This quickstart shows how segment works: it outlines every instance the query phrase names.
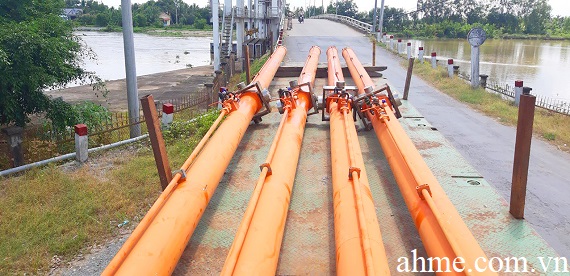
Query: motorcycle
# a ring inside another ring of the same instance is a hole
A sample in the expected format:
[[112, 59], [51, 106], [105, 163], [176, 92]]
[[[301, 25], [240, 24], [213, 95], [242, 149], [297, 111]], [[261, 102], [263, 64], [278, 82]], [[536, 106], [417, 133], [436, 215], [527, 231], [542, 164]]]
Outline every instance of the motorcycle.
[[298, 23], [303, 23], [304, 21], [304, 17], [303, 16], [299, 16], [298, 21], [300, 22]]

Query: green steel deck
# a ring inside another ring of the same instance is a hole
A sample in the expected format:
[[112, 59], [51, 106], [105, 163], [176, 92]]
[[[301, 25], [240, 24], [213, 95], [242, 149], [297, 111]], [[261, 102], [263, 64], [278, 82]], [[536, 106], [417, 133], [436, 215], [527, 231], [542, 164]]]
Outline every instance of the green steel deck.
[[[542, 270], [538, 257], [558, 257], [557, 253], [523, 220], [515, 220], [509, 215], [507, 203], [450, 144], [413, 106], [403, 100], [401, 123], [453, 203], [489, 258], [496, 257], [527, 257], [529, 269]], [[329, 136], [329, 122], [322, 122], [319, 114], [308, 118], [281, 250], [277, 275], [329, 275], [335, 273], [335, 254]], [[259, 175], [259, 165], [264, 162], [281, 116], [275, 109], [258, 125], [250, 125], [237, 151], [189, 243], [175, 271], [175, 275], [200, 275], [219, 274]], [[399, 257], [411, 257], [410, 251], [416, 248], [421, 257], [426, 255], [421, 242], [378, 141], [373, 131], [359, 133], [359, 139], [386, 251], [392, 272], [396, 273]], [[280, 78], [273, 81], [272, 94], [280, 87], [285, 87], [290, 79]], [[317, 91], [324, 85], [324, 78], [316, 81]], [[380, 78], [375, 83], [386, 82]]]

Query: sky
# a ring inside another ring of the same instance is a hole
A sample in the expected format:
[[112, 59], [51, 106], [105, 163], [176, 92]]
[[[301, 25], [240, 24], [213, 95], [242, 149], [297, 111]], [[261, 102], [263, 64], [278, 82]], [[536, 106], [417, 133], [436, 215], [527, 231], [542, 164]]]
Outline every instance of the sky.
[[[562, 16], [570, 16], [570, 0], [548, 0], [548, 1], [552, 8], [552, 15], [555, 16], [559, 15]], [[415, 0], [385, 0], [385, 6], [400, 8], [410, 11], [415, 10], [417, 1]], [[331, 0], [285, 0], [293, 7], [301, 7], [309, 4], [309, 1], [320, 7], [323, 1], [325, 6], [329, 4]], [[365, 11], [371, 10], [374, 6], [374, 0], [354, 0], [360, 10]], [[107, 5], [118, 7], [122, 0], [98, 0]], [[201, 6], [205, 6], [210, 0], [182, 0], [185, 2], [191, 4], [195, 3]], [[131, 3], [142, 3], [147, 2], [147, 0], [131, 0]], [[381, 1], [382, 0], [377, 0], [379, 6]], [[222, 3], [224, 0], [220, 0]], [[233, 0], [234, 4], [235, 0]]]

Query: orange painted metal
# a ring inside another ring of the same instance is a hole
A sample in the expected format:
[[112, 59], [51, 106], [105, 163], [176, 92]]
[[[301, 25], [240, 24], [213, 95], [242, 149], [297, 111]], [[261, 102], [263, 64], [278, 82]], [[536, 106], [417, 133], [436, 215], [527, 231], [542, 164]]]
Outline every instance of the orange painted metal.
[[[453, 261], [457, 257], [465, 259], [464, 272], [451, 272], [458, 275], [483, 274], [493, 275], [497, 274], [489, 271], [481, 273], [472, 268], [478, 258], [487, 258], [480, 246], [466, 225], [410, 139], [396, 118], [392, 109], [386, 104], [381, 107], [383, 114], [376, 110], [376, 116], [366, 111], [367, 118], [369, 118], [391, 168], [396, 180], [429, 257], [448, 258]], [[346, 48], [342, 51], [347, 65], [360, 94], [364, 94], [365, 87], [374, 86], [373, 82], [354, 53], [351, 48]]]
[[[293, 92], [288, 102], [285, 106], [282, 119], [265, 163], [261, 165], [262, 171], [237, 233], [222, 270], [222, 275], [275, 275], [277, 267], [282, 240], [289, 207], [290, 198], [292, 190], [306, 122], [308, 110], [313, 107], [312, 98], [309, 92], [299, 88]], [[304, 68], [299, 78], [298, 83], [314, 83], [318, 60], [321, 50], [314, 45], [311, 49]]]
[[[181, 172], [175, 175], [165, 191], [161, 195], [102, 274], [107, 275], [160, 275], [171, 274], [175, 267], [224, 173], [253, 117], [263, 106], [262, 102], [255, 90], [247, 91], [241, 94], [238, 103], [225, 103], [220, 116], [214, 125], [182, 167]], [[286, 53], [286, 48], [278, 47], [255, 77], [253, 82], [259, 82], [261, 87], [268, 87]], [[226, 113], [229, 113], [224, 122], [220, 124], [215, 133], [210, 137], [216, 126]], [[182, 177], [182, 172], [187, 177]]]
[[[380, 230], [363, 160], [350, 106], [350, 102], [347, 98], [328, 101], [327, 109], [330, 113], [330, 128], [334, 213], [337, 275], [389, 275], [390, 272]], [[344, 81], [337, 49], [331, 46], [327, 51], [328, 67], [328, 85], [333, 86], [339, 81]]]

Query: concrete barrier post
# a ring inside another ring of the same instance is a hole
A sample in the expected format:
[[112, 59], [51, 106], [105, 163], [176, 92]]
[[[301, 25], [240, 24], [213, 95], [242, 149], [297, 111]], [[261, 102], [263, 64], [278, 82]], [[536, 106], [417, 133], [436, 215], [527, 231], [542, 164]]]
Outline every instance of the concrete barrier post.
[[421, 64], [422, 63], [424, 62], [424, 47], [419, 47], [418, 57]]
[[433, 69], [437, 68], [437, 59], [436, 52], [432, 52], [431, 55], [431, 61], [432, 67]]
[[386, 43], [387, 39], [387, 33], [383, 33], [382, 38], [382, 42], [385, 43]]
[[83, 163], [87, 161], [88, 157], [88, 130], [86, 125], [84, 124], [78, 124], [74, 126], [75, 134], [75, 142], [76, 160], [81, 163]]
[[411, 42], [407, 42], [407, 56], [408, 60], [411, 59]]
[[403, 49], [402, 40], [403, 39], [398, 39], [397, 50], [398, 50], [398, 54], [402, 53], [403, 52], [402, 47]]
[[451, 79], [454, 75], [454, 71], [453, 66], [454, 68], [454, 63], [453, 59], [448, 59], [448, 75]]
[[389, 41], [390, 45], [390, 49], [393, 50], [394, 50], [394, 39], [393, 35], [390, 35], [390, 39]]
[[164, 105], [163, 103], [162, 110], [163, 114], [162, 115], [162, 123], [163, 127], [167, 127], [173, 122], [173, 118], [174, 108], [173, 104], [169, 103], [165, 103]]
[[523, 81], [521, 80], [517, 80], [519, 81], [515, 81], [515, 105], [518, 106], [519, 106], [520, 101], [520, 97], [523, 91]]
[[12, 126], [2, 129], [2, 130], [8, 137], [11, 155], [12, 155], [13, 167], [18, 167], [24, 165], [25, 161], [24, 160], [23, 149], [22, 145], [23, 139], [22, 140], [23, 128], [16, 126]]

